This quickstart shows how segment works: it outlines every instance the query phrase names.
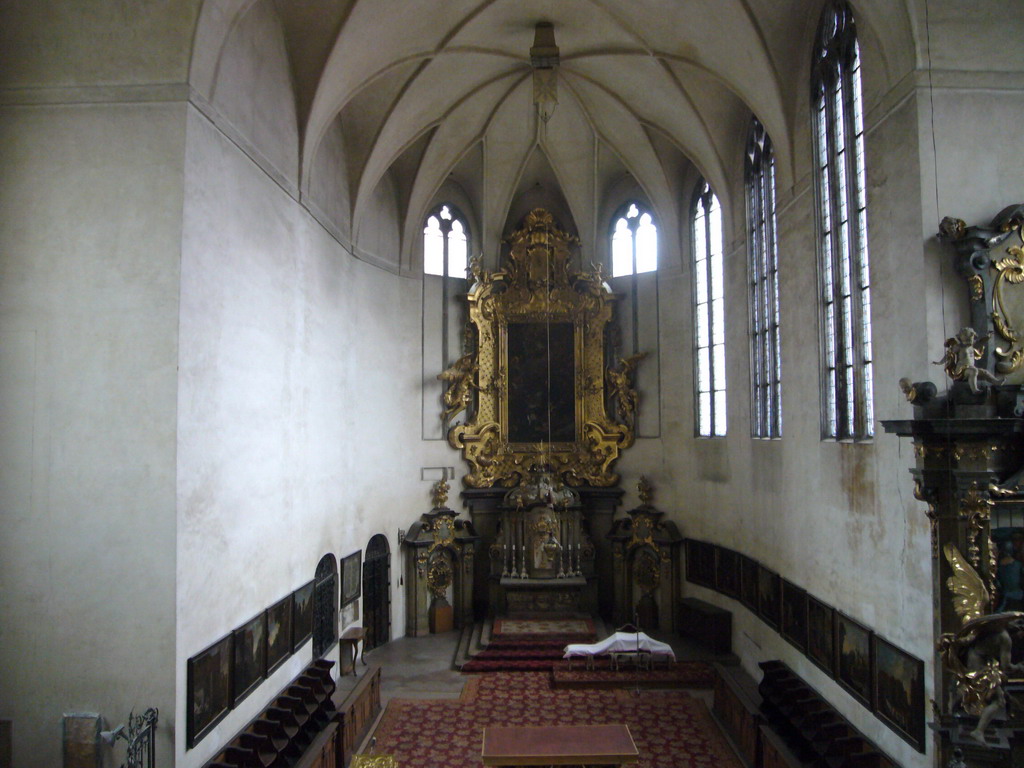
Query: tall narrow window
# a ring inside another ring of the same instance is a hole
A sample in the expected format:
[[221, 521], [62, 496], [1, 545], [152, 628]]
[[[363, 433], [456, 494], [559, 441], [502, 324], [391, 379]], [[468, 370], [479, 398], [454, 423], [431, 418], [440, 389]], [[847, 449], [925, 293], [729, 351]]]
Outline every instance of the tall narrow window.
[[451, 367], [464, 352], [463, 314], [457, 297], [466, 291], [470, 233], [466, 219], [454, 205], [445, 203], [433, 208], [424, 221], [423, 240], [422, 349], [422, 435], [424, 439], [444, 439], [452, 418], [439, 418], [443, 386], [436, 374]]
[[657, 229], [651, 214], [635, 203], [631, 203], [614, 221], [612, 237], [612, 276], [617, 277], [654, 271], [657, 269]]
[[428, 217], [424, 230], [424, 273], [434, 275], [465, 278], [467, 266], [467, 234], [465, 224], [459, 216], [453, 213], [448, 205], [443, 205]]
[[695, 300], [695, 381], [697, 413], [696, 425], [698, 437], [723, 437], [726, 433], [726, 395], [723, 246], [721, 211], [719, 201], [707, 183], [702, 181], [697, 188], [692, 209], [692, 230]]
[[872, 363], [869, 264], [867, 245], [863, 123], [859, 49], [852, 10], [846, 1], [832, 0], [823, 11], [814, 56], [812, 83], [812, 103], [814, 107], [820, 238], [819, 242], [822, 331], [822, 436], [837, 439], [861, 439], [873, 436]]
[[752, 433], [756, 438], [780, 438], [782, 429], [778, 273], [775, 203], [775, 170], [771, 139], [755, 116], [751, 125], [746, 154], [746, 175], [748, 223], [751, 338], [752, 408]]

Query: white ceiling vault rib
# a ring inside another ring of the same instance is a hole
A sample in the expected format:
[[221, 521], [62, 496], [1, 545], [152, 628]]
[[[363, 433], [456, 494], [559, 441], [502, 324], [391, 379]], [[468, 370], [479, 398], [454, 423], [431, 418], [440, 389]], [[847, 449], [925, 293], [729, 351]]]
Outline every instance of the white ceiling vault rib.
[[487, 86], [516, 76], [517, 71], [498, 64], [488, 69], [484, 64], [492, 64], [493, 60], [488, 57], [471, 57], [468, 61], [461, 57], [435, 57], [412, 76], [382, 122], [371, 153], [361, 175], [354, 210], [357, 218], [367, 197], [394, 161], [423, 131], [426, 126], [434, 127], [448, 121], [455, 110]]
[[[643, 194], [658, 214], [660, 227], [675, 227], [687, 216], [689, 189], [697, 172], [711, 183], [725, 208], [735, 210], [742, 187], [742, 157], [752, 112], [772, 135], [780, 191], [790, 188], [812, 160], [793, 148], [806, 144], [810, 56], [820, 1], [793, 0], [445, 0], [205, 0], [200, 14], [189, 78], [197, 94], [209, 99], [234, 38], [253, 8], [270, 8], [280, 25], [293, 90], [289, 105], [275, 92], [275, 108], [293, 110], [298, 134], [299, 189], [307, 196], [315, 173], [320, 204], [336, 203], [335, 220], [357, 238], [363, 223], [376, 226], [391, 215], [400, 253], [380, 254], [379, 261], [411, 267], [425, 214], [445, 188], [474, 194], [475, 230], [483, 247], [493, 250], [519, 197], [524, 172], [552, 186], [551, 200], [561, 200], [593, 251], [602, 252], [609, 208], [623, 194]], [[915, 62], [913, 16], [902, 1], [891, 14], [891, 0], [857, 0], [855, 9], [863, 39], [867, 102]], [[547, 124], [538, 124], [532, 99], [530, 48], [538, 22], [551, 23], [560, 55], [556, 78], [559, 103]], [[385, 186], [396, 196], [394, 211], [383, 211]], [[322, 164], [340, 163], [346, 171], [334, 173]], [[333, 195], [325, 182], [346, 187]], [[479, 159], [463, 161], [478, 146]]]
[[415, 238], [422, 232], [424, 219], [438, 190], [444, 181], [470, 150], [481, 142], [496, 111], [509, 95], [527, 77], [525, 73], [509, 85], [505, 78], [501, 78], [477, 90], [471, 99], [465, 99], [451, 111], [451, 119], [444, 121], [432, 137], [414, 181], [403, 230], [403, 263], [411, 263], [411, 251]]

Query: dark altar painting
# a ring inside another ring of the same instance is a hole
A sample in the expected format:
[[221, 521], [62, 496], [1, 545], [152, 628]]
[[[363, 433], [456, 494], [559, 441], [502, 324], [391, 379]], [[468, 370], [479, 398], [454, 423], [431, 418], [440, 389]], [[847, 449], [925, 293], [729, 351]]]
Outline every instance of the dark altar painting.
[[996, 549], [997, 566], [996, 577], [997, 584], [996, 611], [1024, 611], [1024, 528], [1012, 527], [1001, 527], [992, 529], [991, 537]]
[[924, 752], [925, 723], [924, 712], [924, 663], [881, 638], [874, 635], [875, 681], [874, 687], [876, 715], [891, 728], [920, 752]]
[[807, 601], [807, 616], [808, 638], [806, 654], [811, 661], [832, 677], [834, 674], [834, 634], [835, 628], [834, 609], [830, 606], [809, 595]]
[[717, 574], [716, 578], [717, 588], [721, 593], [734, 598], [738, 598], [740, 594], [740, 554], [734, 551], [723, 547], [717, 547]]
[[266, 613], [265, 611], [233, 631], [233, 646], [234, 662], [232, 707], [236, 705], [261, 683], [266, 674]]
[[296, 590], [293, 594], [293, 641], [292, 650], [296, 651], [312, 634], [313, 616], [313, 603], [314, 581], [311, 580]]
[[800, 650], [806, 650], [808, 630], [807, 617], [808, 596], [806, 591], [786, 580], [782, 580], [782, 594], [781, 633], [784, 638]]
[[780, 629], [780, 575], [759, 564], [758, 571], [758, 579], [759, 615], [768, 625], [775, 629]]
[[741, 601], [747, 608], [756, 613], [758, 608], [758, 565], [757, 561], [745, 555], [740, 555]]
[[190, 659], [187, 666], [187, 696], [188, 708], [186, 741], [189, 748], [195, 746], [228, 712], [231, 706], [231, 637], [230, 633]]
[[292, 594], [267, 609], [267, 664], [268, 674], [276, 669], [291, 654], [292, 642], [291, 622], [292, 618]]
[[510, 443], [571, 442], [576, 441], [575, 407], [575, 354], [574, 331], [572, 323], [558, 322], [554, 323], [511, 323], [507, 324], [508, 396], [508, 439]]
[[837, 611], [835, 636], [836, 648], [836, 681], [859, 702], [870, 709], [872, 700], [872, 680], [871, 631], [854, 620]]

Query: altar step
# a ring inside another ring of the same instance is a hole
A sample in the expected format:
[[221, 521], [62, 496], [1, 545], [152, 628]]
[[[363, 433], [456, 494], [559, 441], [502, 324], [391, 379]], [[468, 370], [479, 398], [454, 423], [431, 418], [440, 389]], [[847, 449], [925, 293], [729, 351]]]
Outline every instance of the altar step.
[[[592, 641], [610, 634], [604, 622], [599, 617], [593, 617], [594, 637], [587, 638], [576, 636], [530, 636], [519, 639], [506, 635], [494, 635], [494, 617], [490, 617], [463, 628], [453, 662], [453, 667], [461, 671], [466, 664], [475, 659], [491, 662], [486, 665], [472, 665], [478, 667], [518, 669], [529, 668], [528, 662], [539, 663], [545, 670], [555, 661], [561, 659], [564, 646], [571, 642]], [[505, 667], [492, 662], [506, 662]]]

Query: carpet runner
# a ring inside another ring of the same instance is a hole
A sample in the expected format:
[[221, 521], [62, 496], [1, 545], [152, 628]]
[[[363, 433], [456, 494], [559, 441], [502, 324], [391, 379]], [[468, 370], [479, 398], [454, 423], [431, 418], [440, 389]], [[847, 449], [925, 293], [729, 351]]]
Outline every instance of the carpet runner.
[[574, 619], [515, 619], [498, 619], [494, 622], [491, 639], [486, 647], [461, 666], [461, 671], [468, 673], [507, 671], [549, 671], [553, 665], [562, 659], [565, 646], [571, 643], [588, 643], [596, 639], [592, 620]]
[[641, 756], [636, 768], [743, 768], [711, 718], [704, 703], [683, 691], [555, 690], [550, 687], [550, 673], [497, 673], [470, 679], [459, 700], [391, 700], [375, 733], [374, 754], [392, 754], [403, 768], [476, 768], [481, 765], [482, 728], [488, 725], [574, 725], [627, 723]]

